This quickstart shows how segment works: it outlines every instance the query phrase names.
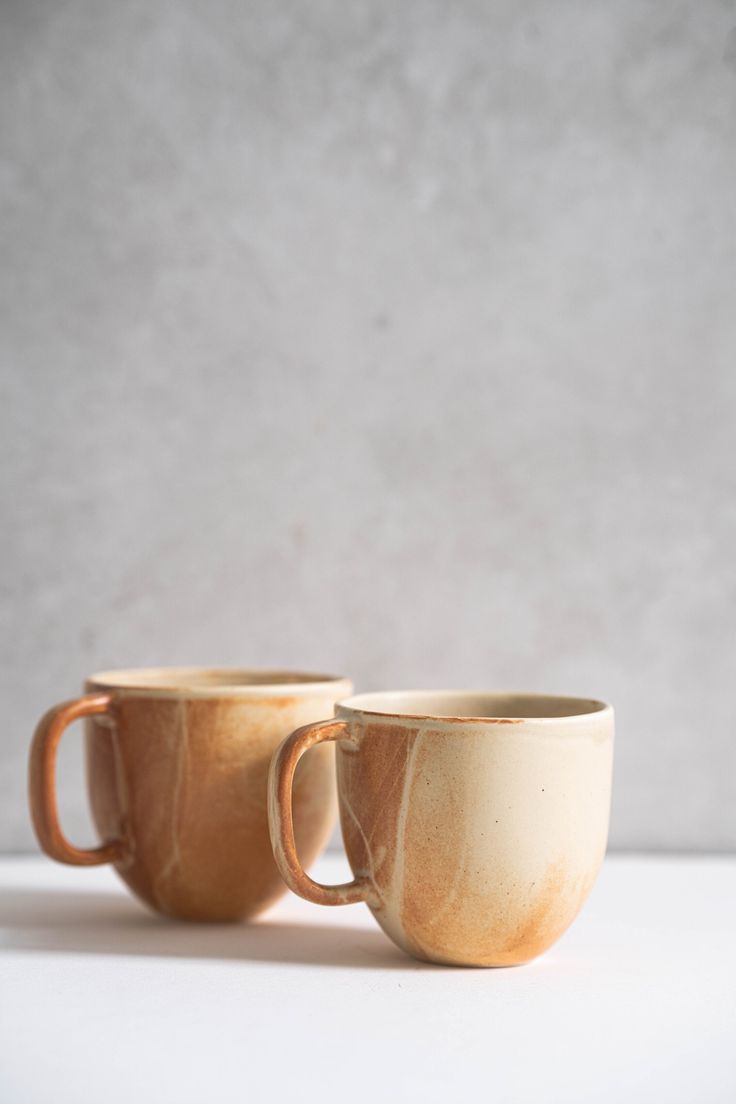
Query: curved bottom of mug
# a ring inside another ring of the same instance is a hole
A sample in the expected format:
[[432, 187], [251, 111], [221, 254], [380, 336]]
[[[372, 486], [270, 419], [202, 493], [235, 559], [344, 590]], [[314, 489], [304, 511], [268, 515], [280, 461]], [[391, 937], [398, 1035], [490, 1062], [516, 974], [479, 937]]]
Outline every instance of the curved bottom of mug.
[[202, 900], [202, 893], [188, 893], [178, 886], [178, 893], [170, 893], [165, 897], [155, 900], [139, 890], [123, 872], [115, 868], [118, 875], [132, 896], [144, 906], [146, 910], [165, 920], [176, 922], [219, 925], [244, 923], [257, 919], [277, 902], [287, 891], [285, 884], [273, 885], [268, 892], [263, 893], [254, 900], [232, 899], [225, 901]]
[[526, 965], [545, 955], [561, 938], [576, 918], [579, 910], [567, 915], [550, 930], [540, 936], [536, 931], [522, 941], [516, 934], [511, 938], [504, 939], [501, 933], [494, 939], [486, 935], [484, 939], [466, 940], [464, 944], [457, 940], [446, 939], [426, 939], [422, 940], [417, 932], [407, 932], [401, 927], [389, 922], [386, 915], [376, 908], [372, 913], [385, 934], [404, 952], [418, 961], [434, 965], [464, 968], [499, 969]]
[[529, 957], [505, 961], [480, 961], [473, 959], [464, 959], [439, 957], [431, 957], [412, 950], [410, 951], [403, 948], [415, 960], [431, 965], [462, 969], [498, 969], [515, 968], [529, 964], [544, 955], [546, 951], [542, 951]]

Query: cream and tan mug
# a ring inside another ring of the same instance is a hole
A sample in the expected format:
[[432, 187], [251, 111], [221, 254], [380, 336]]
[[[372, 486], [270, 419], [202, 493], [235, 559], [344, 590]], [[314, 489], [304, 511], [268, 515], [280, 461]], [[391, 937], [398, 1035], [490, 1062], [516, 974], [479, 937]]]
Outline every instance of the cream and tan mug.
[[[84, 697], [53, 707], [39, 723], [31, 749], [29, 779], [30, 807], [36, 834], [45, 853], [61, 862], [80, 865], [112, 863], [129, 888], [151, 907], [168, 916], [195, 920], [226, 921], [254, 916], [275, 901], [285, 889], [273, 859], [267, 825], [267, 782], [269, 762], [275, 749], [293, 728], [332, 714], [335, 702], [353, 691], [350, 681], [332, 676], [273, 671], [196, 668], [162, 668], [102, 672], [87, 679]], [[59, 824], [55, 787], [55, 759], [60, 737], [69, 722], [85, 717], [88, 790], [93, 816], [102, 844], [92, 850], [79, 849], [66, 839]], [[294, 815], [299, 855], [310, 864], [328, 840], [335, 818], [333, 750], [326, 745], [297, 777], [294, 794]]]
[[[590, 892], [604, 856], [609, 824], [614, 723], [612, 707], [595, 700], [516, 693], [446, 692], [396, 692], [359, 695], [338, 703], [335, 719], [303, 727], [283, 742], [272, 763], [269, 784], [269, 821], [275, 857], [285, 881], [294, 892], [320, 905], [365, 901], [384, 931], [402, 948], [418, 958], [445, 964], [503, 967], [526, 962], [548, 949], [572, 923]], [[345, 848], [355, 879], [345, 885], [325, 886], [312, 881], [299, 863], [294, 839], [293, 780], [301, 755], [326, 741], [336, 741], [339, 806]]]

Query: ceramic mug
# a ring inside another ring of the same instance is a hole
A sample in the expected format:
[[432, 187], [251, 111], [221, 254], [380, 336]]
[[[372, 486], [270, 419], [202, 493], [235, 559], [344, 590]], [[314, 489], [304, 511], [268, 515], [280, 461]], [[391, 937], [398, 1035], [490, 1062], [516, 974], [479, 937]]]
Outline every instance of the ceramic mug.
[[[445, 964], [499, 966], [525, 963], [550, 947], [573, 922], [590, 891], [605, 853], [609, 821], [614, 723], [612, 707], [594, 700], [513, 693], [439, 692], [366, 693], [338, 703], [335, 719], [301, 727], [281, 745], [272, 764], [269, 782], [269, 821], [276, 862], [293, 892], [318, 904], [340, 904], [365, 900], [382, 928], [396, 944], [417, 958]], [[313, 881], [301, 868], [295, 847], [292, 806], [294, 772], [304, 752], [327, 741], [337, 742], [337, 774], [341, 824], [346, 851], [355, 879], [345, 885], [325, 886]]]
[[[170, 917], [223, 922], [255, 916], [286, 891], [272, 857], [267, 824], [267, 774], [272, 752], [294, 727], [331, 714], [338, 699], [353, 691], [350, 681], [330, 676], [286, 672], [195, 668], [106, 671], [87, 679], [84, 697], [53, 707], [39, 723], [31, 748], [29, 784], [31, 814], [40, 845], [52, 859], [78, 865], [112, 864], [130, 889], [149, 906]], [[88, 788], [93, 817], [103, 845], [88, 851], [67, 841], [59, 824], [55, 791], [55, 758], [60, 737], [70, 721], [85, 717]], [[296, 834], [303, 862], [310, 864], [328, 840], [335, 819], [333, 751], [326, 745], [298, 777], [295, 787]]]

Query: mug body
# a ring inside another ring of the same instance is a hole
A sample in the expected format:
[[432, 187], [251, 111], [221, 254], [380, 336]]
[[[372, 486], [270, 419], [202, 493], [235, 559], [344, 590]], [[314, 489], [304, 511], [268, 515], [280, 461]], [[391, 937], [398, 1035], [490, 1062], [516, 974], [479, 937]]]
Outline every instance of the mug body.
[[[108, 692], [114, 698], [109, 713], [86, 720], [86, 748], [88, 787], [94, 821], [102, 840], [124, 840], [123, 854], [114, 866], [135, 895], [164, 915], [196, 920], [226, 921], [252, 917], [275, 901], [286, 890], [274, 863], [268, 835], [266, 793], [269, 762], [275, 748], [293, 728], [332, 715], [335, 701], [353, 691], [349, 681], [326, 676], [278, 672], [184, 668], [102, 672], [89, 678], [85, 688], [88, 693]], [[294, 792], [294, 812], [297, 841], [305, 864], [312, 862], [328, 840], [335, 819], [333, 749], [326, 744], [300, 764]]]
[[446, 964], [497, 966], [525, 963], [549, 948], [571, 924], [589, 894], [605, 853], [609, 821], [613, 743], [613, 710], [602, 702], [536, 695], [457, 692], [363, 694], [339, 704], [335, 715], [347, 725], [348, 738], [337, 745], [337, 774], [341, 824], [347, 855], [356, 878], [367, 878], [373, 890], [370, 906], [381, 927], [399, 946], [419, 958]]

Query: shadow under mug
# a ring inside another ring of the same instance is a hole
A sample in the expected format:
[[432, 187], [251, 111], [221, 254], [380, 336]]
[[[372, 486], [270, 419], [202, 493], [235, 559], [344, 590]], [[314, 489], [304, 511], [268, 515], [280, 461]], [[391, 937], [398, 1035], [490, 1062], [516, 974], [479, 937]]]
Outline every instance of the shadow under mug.
[[[614, 724], [612, 707], [594, 700], [513, 693], [451, 692], [366, 693], [338, 703], [335, 719], [300, 728], [281, 745], [272, 764], [269, 782], [269, 822], [275, 857], [285, 881], [294, 892], [316, 903], [333, 905], [365, 900], [380, 925], [395, 943], [417, 958], [445, 964], [495, 966], [523, 964], [548, 949], [572, 923], [592, 888], [606, 849], [610, 807]], [[327, 741], [336, 742], [338, 791], [342, 832], [355, 881], [334, 887], [317, 884], [302, 870], [295, 847], [292, 805], [294, 772], [303, 754]]]
[[[32, 742], [29, 769], [29, 794], [32, 819], [41, 847], [53, 860], [76, 865], [112, 863], [122, 879], [139, 898], [164, 915], [193, 920], [226, 921], [251, 917], [264, 910], [285, 891], [272, 855], [267, 826], [267, 778], [270, 759], [277, 746], [294, 727], [332, 715], [336, 701], [352, 692], [350, 681], [332, 676], [273, 671], [197, 668], [161, 668], [103, 672], [88, 678], [84, 696], [52, 708], [39, 723]], [[103, 844], [88, 851], [67, 841], [59, 824], [55, 787], [55, 756], [63, 730], [76, 718], [86, 718], [87, 782], [93, 817]], [[295, 782], [295, 822], [298, 847], [305, 864], [310, 864], [327, 843], [335, 819], [333, 751], [326, 744], [312, 763], [306, 760]]]

